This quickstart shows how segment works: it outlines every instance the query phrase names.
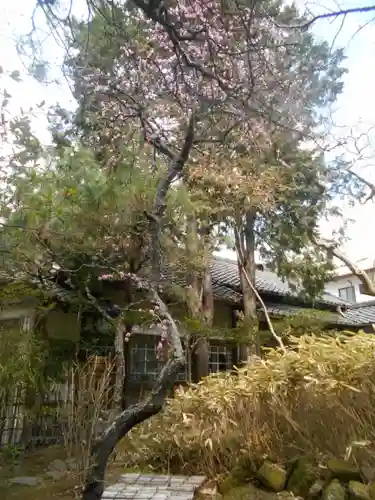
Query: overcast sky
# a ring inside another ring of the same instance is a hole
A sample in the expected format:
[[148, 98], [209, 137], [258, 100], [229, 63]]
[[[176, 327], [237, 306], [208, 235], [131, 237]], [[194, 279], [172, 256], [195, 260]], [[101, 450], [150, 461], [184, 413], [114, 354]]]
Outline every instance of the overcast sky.
[[[345, 88], [337, 104], [334, 119], [337, 128], [335, 132], [339, 135], [350, 131], [353, 136], [358, 136], [362, 133], [366, 135], [367, 149], [367, 161], [358, 162], [358, 156], [353, 145], [345, 149], [349, 159], [357, 161], [357, 169], [367, 178], [375, 182], [375, 169], [372, 163], [375, 147], [375, 135], [367, 134], [371, 126], [375, 125], [375, 102], [374, 96], [375, 73], [375, 23], [370, 23], [371, 16], [358, 14], [346, 17], [342, 25], [343, 18], [332, 21], [322, 20], [315, 24], [313, 30], [316, 36], [327, 40], [336, 47], [343, 46], [347, 55], [346, 66], [350, 72], [345, 76]], [[59, 102], [64, 107], [73, 107], [74, 103], [67, 83], [62, 76], [59, 70], [64, 51], [62, 45], [47, 34], [44, 44], [46, 56], [51, 63], [51, 74], [60, 81], [55, 84], [42, 85], [28, 77], [20, 84], [7, 81], [7, 88], [13, 95], [12, 103], [15, 113], [20, 106], [27, 108], [45, 100], [47, 105]], [[24, 0], [20, 2], [2, 2], [0, 6], [0, 65], [7, 70], [19, 69], [22, 73], [24, 67], [15, 47], [15, 41], [19, 35], [23, 35], [31, 31], [31, 16], [36, 0]], [[349, 207], [344, 202], [340, 202], [346, 216], [355, 221], [349, 226], [348, 235], [351, 239], [344, 248], [348, 255], [355, 260], [365, 259], [375, 259], [374, 242], [374, 227], [375, 204], [371, 202], [364, 206]], [[337, 9], [336, 1], [324, 1], [324, 8], [317, 2], [298, 1], [298, 6], [307, 7], [314, 13]], [[47, 138], [45, 118], [41, 112], [35, 122], [35, 127], [39, 135]], [[339, 3], [346, 8], [369, 4], [367, 0], [350, 1]], [[335, 227], [334, 220], [322, 224], [323, 231], [328, 236]], [[77, 6], [82, 0], [75, 0]], [[231, 252], [225, 252], [229, 257]]]

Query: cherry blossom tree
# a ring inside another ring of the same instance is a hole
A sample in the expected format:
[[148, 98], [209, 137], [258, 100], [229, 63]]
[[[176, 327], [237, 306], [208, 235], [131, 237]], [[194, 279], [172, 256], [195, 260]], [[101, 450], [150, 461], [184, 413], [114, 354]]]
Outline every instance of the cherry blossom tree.
[[[126, 270], [127, 278], [147, 296], [167, 330], [171, 354], [151, 394], [143, 401], [121, 413], [100, 439], [93, 451], [94, 467], [89, 472], [83, 498], [87, 500], [101, 499], [107, 461], [117, 442], [133, 427], [162, 409], [168, 389], [183, 359], [179, 330], [160, 294], [162, 264], [165, 258], [161, 242], [165, 234], [176, 238], [181, 227], [166, 216], [166, 199], [180, 184], [184, 185], [199, 207], [186, 215], [185, 232], [194, 233], [193, 241], [201, 243], [222, 225], [235, 230], [246, 320], [256, 321], [255, 250], [260, 250], [282, 275], [290, 274], [293, 268], [289, 255], [303, 253], [309, 268], [322, 259], [306, 246], [317, 231], [317, 221], [331, 195], [326, 188], [327, 171], [317, 148], [312, 151], [301, 148], [307, 140], [321, 147], [330, 106], [342, 89], [343, 51], [332, 51], [326, 43], [317, 42], [303, 26], [308, 20], [299, 15], [295, 7], [272, 1], [244, 1], [190, 0], [113, 2], [89, 0], [89, 20], [78, 20], [69, 13], [63, 18], [55, 4], [39, 2], [53, 31], [65, 40], [67, 52], [65, 64], [66, 75], [73, 83], [78, 109], [68, 127], [54, 127], [54, 139], [62, 152], [77, 141], [89, 149], [109, 180], [120, 174], [123, 163], [133, 145], [146, 162], [145, 170], [156, 183], [153, 201], [136, 219], [142, 226], [142, 239], [128, 238], [137, 248], [130, 253], [141, 257]], [[201, 298], [210, 299], [210, 286], [205, 287], [207, 274], [205, 268], [199, 276], [191, 274], [191, 310], [210, 321], [212, 310], [206, 311]], [[84, 289], [86, 299], [90, 300], [90, 289]], [[119, 250], [112, 258], [124, 258]], [[191, 244], [189, 252], [194, 255], [195, 247]]]

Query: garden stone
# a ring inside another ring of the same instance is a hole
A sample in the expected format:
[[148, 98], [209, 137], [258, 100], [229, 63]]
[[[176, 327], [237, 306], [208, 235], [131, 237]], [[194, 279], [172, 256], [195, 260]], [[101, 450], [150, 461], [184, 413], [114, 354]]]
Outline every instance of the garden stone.
[[76, 459], [72, 458], [68, 459], [67, 458], [66, 462], [68, 466], [68, 469], [74, 471], [78, 469], [78, 465]]
[[362, 479], [366, 480], [365, 481], [365, 482], [370, 483], [374, 480], [375, 476], [374, 471], [375, 473], [374, 468], [371, 464], [367, 463], [363, 463], [360, 468], [361, 472]]
[[323, 500], [345, 500], [346, 496], [346, 492], [344, 486], [342, 485], [338, 479], [333, 479], [325, 488], [323, 491], [323, 495], [322, 496]]
[[370, 500], [369, 487], [360, 482], [356, 481], [350, 481], [348, 485], [348, 489], [349, 497], [350, 500]]
[[316, 467], [312, 460], [305, 457], [306, 458], [301, 458], [296, 461], [292, 470], [289, 477], [287, 484], [287, 490], [292, 492], [296, 496], [300, 496], [305, 498], [308, 494], [310, 489], [314, 482], [318, 479], [318, 475]]
[[48, 470], [45, 475], [55, 480], [59, 480], [66, 476], [67, 475], [67, 471], [63, 470]]
[[285, 487], [287, 476], [285, 469], [278, 465], [266, 460], [263, 464], [258, 470], [256, 475], [258, 480], [265, 486], [274, 492], [278, 492], [282, 491]]
[[67, 462], [61, 459], [54, 459], [49, 465], [48, 469], [52, 471], [52, 470], [59, 471], [65, 471], [69, 469]]
[[21, 477], [16, 477], [9, 480], [10, 485], [11, 484], [19, 485], [32, 486], [38, 486], [42, 481], [43, 480], [39, 477], [25, 476], [19, 476]]
[[356, 465], [346, 461], [336, 459], [332, 459], [327, 461], [327, 467], [333, 477], [345, 482], [354, 481], [361, 481], [361, 474], [360, 470]]
[[371, 500], [375, 500], [375, 481], [373, 481], [369, 484], [368, 489]]
[[282, 500], [304, 500], [302, 497], [294, 496], [293, 493], [284, 490], [284, 491], [279, 492], [276, 494], [276, 498]]
[[308, 499], [315, 499], [319, 497], [323, 490], [324, 486], [324, 481], [320, 480], [316, 480], [310, 488], [307, 495]]

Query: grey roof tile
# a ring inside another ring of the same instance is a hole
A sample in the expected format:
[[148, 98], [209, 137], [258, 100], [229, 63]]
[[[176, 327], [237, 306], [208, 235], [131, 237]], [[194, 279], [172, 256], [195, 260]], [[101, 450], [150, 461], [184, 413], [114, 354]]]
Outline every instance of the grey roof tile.
[[[352, 304], [328, 292], [324, 292], [314, 304], [301, 300], [297, 291], [291, 288], [288, 283], [269, 270], [258, 270], [256, 272], [256, 288], [265, 301], [268, 311], [274, 316], [287, 316], [306, 311], [306, 308], [329, 309], [334, 312], [333, 323], [350, 326], [355, 326], [375, 323], [375, 301], [363, 309], [364, 306]], [[210, 264], [214, 298], [218, 300], [223, 300], [240, 305], [242, 301], [242, 296], [237, 261], [215, 257]], [[176, 285], [184, 286], [184, 279], [173, 279], [171, 270], [165, 269], [163, 273], [165, 281], [173, 281]], [[106, 281], [116, 280], [115, 276], [107, 275], [102, 278]], [[335, 310], [340, 305], [342, 309], [344, 316], [339, 315]], [[281, 303], [277, 301], [281, 299]]]
[[[286, 317], [313, 311], [310, 308], [294, 306], [287, 304], [281, 304], [265, 302], [267, 309], [268, 313], [273, 317]], [[327, 311], [327, 316], [323, 316], [322, 319], [325, 323], [328, 323], [334, 325], [355, 326], [355, 324], [348, 318], [342, 316], [335, 312]]]
[[[216, 257], [211, 261], [210, 268], [215, 298], [240, 304], [242, 300], [242, 296], [237, 261]], [[256, 270], [256, 287], [258, 292], [262, 295], [271, 295], [284, 298], [286, 302], [290, 298], [306, 304], [308, 306], [312, 307], [312, 301], [303, 301], [299, 295], [297, 290], [292, 289], [287, 282], [278, 277], [277, 274], [268, 270]], [[329, 308], [334, 311], [337, 306], [347, 307], [352, 304], [328, 292], [324, 292], [314, 303], [315, 308]], [[180, 277], [173, 277], [173, 270], [166, 268], [163, 271], [163, 281], [168, 282], [173, 282], [175, 285], [184, 286], [186, 282]], [[121, 276], [118, 278], [114, 275], [109, 274], [102, 277], [102, 281], [122, 280]]]
[[[272, 294], [284, 297], [298, 298], [298, 291], [293, 290], [286, 281], [284, 281], [271, 271], [265, 270], [266, 271], [256, 270], [256, 288], [260, 294]], [[211, 272], [213, 283], [228, 287], [240, 292], [240, 282], [237, 262], [229, 259], [215, 258], [211, 263]], [[320, 298], [315, 303], [330, 306], [349, 306], [350, 303], [325, 291]]]
[[364, 325], [375, 324], [375, 300], [371, 300], [371, 301], [360, 303], [353, 305], [345, 310], [344, 313], [345, 319], [349, 320], [353, 325]]

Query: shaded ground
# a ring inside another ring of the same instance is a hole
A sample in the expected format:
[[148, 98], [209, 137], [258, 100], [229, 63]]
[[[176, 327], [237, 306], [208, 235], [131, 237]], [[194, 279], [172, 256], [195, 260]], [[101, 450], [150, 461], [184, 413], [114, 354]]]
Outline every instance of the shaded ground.
[[[260, 489], [255, 486], [251, 484], [246, 485], [234, 488], [225, 494], [223, 496], [222, 500], [280, 500], [285, 492], [278, 494]], [[286, 495], [290, 500], [290, 494], [287, 493]]]
[[[55, 480], [45, 475], [50, 463], [54, 460], [64, 458], [64, 453], [61, 447], [50, 447], [50, 448], [29, 452], [20, 460], [7, 457], [6, 461], [0, 457], [0, 500], [47, 500], [51, 499], [68, 500], [79, 498], [78, 491], [80, 480], [78, 476], [73, 473], [68, 476]], [[223, 495], [222, 500], [281, 500], [279, 495], [256, 488], [254, 485], [247, 485], [235, 488]], [[121, 463], [121, 459], [119, 459], [109, 465], [106, 481], [107, 485], [116, 483], [117, 479], [126, 472], [136, 472], [125, 468]], [[37, 486], [9, 485], [9, 479], [20, 476], [29, 476], [42, 478], [42, 483]]]
[[[56, 446], [27, 453], [22, 459], [13, 459], [9, 456], [0, 458], [0, 500], [47, 500], [51, 498], [57, 498], [61, 500], [71, 500], [77, 497], [80, 480], [77, 474], [73, 472], [66, 476], [56, 480], [50, 477], [46, 477], [46, 472], [51, 462], [57, 459], [64, 459], [64, 453], [61, 447]], [[120, 461], [110, 464], [107, 476], [107, 484], [111, 484], [116, 481], [118, 477], [126, 471]], [[42, 479], [42, 483], [37, 486], [13, 485], [9, 484], [10, 479], [22, 476], [38, 477]]]

